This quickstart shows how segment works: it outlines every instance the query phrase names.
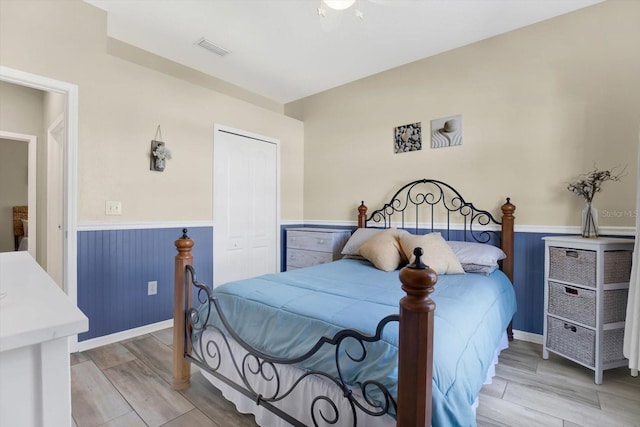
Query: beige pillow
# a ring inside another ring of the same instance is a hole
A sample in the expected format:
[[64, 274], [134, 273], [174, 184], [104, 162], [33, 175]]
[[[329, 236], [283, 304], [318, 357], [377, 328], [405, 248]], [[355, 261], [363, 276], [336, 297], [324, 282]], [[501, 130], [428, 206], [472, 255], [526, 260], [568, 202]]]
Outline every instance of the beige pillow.
[[362, 244], [359, 249], [359, 253], [369, 261], [377, 268], [384, 271], [392, 271], [397, 269], [402, 260], [400, 246], [398, 240], [398, 229], [391, 228], [380, 232], [371, 237]]
[[357, 228], [348, 240], [341, 252], [344, 255], [359, 255], [358, 251], [361, 245], [369, 239], [379, 233], [385, 231], [385, 229], [377, 228]]
[[442, 237], [440, 233], [435, 232], [424, 235], [403, 234], [399, 238], [401, 249], [409, 260], [409, 263], [413, 263], [415, 259], [413, 252], [416, 247], [421, 247], [424, 252], [422, 259], [423, 263], [427, 265], [439, 274], [463, 274], [464, 270], [452, 249]]

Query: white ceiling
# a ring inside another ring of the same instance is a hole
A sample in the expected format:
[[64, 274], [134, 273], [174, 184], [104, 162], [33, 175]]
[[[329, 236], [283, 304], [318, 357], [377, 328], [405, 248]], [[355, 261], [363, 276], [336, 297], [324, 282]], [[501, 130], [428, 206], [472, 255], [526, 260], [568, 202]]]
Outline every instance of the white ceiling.
[[[320, 0], [84, 0], [108, 12], [108, 35], [114, 38], [221, 79], [281, 103], [293, 101], [370, 75], [585, 7], [595, 4], [601, 0], [357, 0], [356, 6], [341, 12], [328, 9], [323, 19], [317, 12]], [[228, 55], [220, 57], [194, 44], [203, 37], [230, 51]], [[356, 18], [355, 11], [359, 7], [365, 19]]]

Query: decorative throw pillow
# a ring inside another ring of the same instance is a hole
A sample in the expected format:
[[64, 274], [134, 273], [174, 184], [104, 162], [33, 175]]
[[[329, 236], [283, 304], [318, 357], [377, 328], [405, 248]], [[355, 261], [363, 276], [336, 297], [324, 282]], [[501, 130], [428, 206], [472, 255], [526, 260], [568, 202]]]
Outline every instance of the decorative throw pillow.
[[359, 249], [359, 253], [369, 261], [377, 268], [384, 271], [395, 271], [402, 262], [400, 246], [398, 240], [398, 230], [394, 228], [390, 228], [377, 233], [362, 244]]
[[359, 251], [360, 246], [370, 238], [379, 233], [385, 231], [385, 229], [377, 228], [358, 228], [350, 237], [344, 247], [341, 253], [344, 255], [359, 255]]
[[439, 274], [463, 274], [464, 270], [453, 251], [442, 237], [440, 233], [436, 232], [424, 235], [402, 234], [399, 238], [401, 248], [411, 264], [415, 259], [413, 252], [416, 247], [422, 247], [424, 254], [422, 258], [423, 263], [427, 265]]

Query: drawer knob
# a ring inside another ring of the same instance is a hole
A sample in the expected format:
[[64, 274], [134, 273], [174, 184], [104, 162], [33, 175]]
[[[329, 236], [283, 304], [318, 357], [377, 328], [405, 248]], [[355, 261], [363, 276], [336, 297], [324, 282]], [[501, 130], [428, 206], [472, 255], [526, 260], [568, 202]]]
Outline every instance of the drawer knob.
[[564, 323], [564, 327], [565, 329], [569, 329], [573, 332], [576, 332], [577, 330], [576, 326], [571, 325], [567, 323]]

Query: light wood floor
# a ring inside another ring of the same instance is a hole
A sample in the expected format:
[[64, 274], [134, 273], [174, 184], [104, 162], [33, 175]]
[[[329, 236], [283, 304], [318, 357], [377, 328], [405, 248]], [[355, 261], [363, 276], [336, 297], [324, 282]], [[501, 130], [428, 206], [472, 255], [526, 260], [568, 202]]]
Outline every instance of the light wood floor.
[[[230, 403], [196, 371], [193, 375], [192, 386], [187, 390], [179, 392], [171, 390], [171, 328], [162, 331], [72, 355], [72, 413], [76, 426], [134, 427], [139, 426], [202, 427], [256, 426], [253, 416], [238, 414]], [[502, 353], [493, 383], [483, 388], [477, 413], [478, 426], [556, 426], [563, 427], [586, 426], [602, 427], [623, 426], [640, 426], [640, 378], [630, 377], [628, 369], [620, 368], [605, 372], [603, 386], [594, 385], [592, 371], [554, 355], [548, 360], [541, 359], [541, 346], [516, 340]]]

